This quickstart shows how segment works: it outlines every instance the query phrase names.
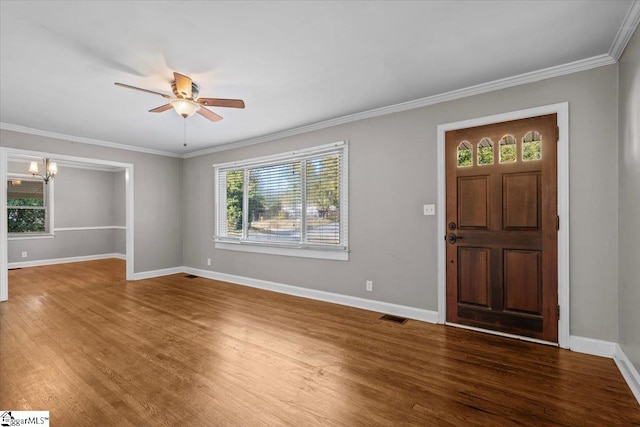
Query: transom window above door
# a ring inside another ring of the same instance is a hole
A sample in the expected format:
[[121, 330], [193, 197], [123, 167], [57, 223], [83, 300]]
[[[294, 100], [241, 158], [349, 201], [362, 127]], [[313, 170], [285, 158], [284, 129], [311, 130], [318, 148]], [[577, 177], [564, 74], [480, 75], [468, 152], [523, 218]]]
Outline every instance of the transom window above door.
[[519, 142], [514, 136], [509, 134], [502, 136], [496, 145], [490, 137], [484, 137], [474, 143], [466, 140], [459, 142], [457, 149], [457, 166], [462, 167], [490, 165], [496, 163], [494, 159], [498, 159], [497, 164], [507, 164], [519, 161], [534, 161], [542, 159], [542, 144], [540, 133], [534, 130], [530, 130]]

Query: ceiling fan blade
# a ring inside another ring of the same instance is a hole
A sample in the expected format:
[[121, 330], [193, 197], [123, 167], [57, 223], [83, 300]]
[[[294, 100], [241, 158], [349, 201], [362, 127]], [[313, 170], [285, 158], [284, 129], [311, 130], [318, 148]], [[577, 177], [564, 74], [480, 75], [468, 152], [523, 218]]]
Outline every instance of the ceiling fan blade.
[[176, 88], [177, 92], [184, 98], [191, 99], [192, 97], [192, 80], [188, 77], [174, 71], [174, 76]]
[[210, 98], [200, 98], [196, 101], [199, 103], [206, 106], [228, 107], [235, 108], [245, 108], [244, 101], [239, 99], [232, 99]]
[[159, 107], [158, 107], [148, 111], [157, 113], [166, 111], [172, 108], [172, 105], [170, 104], [166, 104]]
[[224, 119], [222, 117], [210, 110], [204, 107], [201, 107], [197, 112], [197, 113], [214, 122]]
[[159, 95], [165, 98], [169, 99], [171, 98], [169, 95], [154, 91], [137, 87], [117, 82], [114, 83], [114, 85], [122, 87], [132, 89], [149, 93]]

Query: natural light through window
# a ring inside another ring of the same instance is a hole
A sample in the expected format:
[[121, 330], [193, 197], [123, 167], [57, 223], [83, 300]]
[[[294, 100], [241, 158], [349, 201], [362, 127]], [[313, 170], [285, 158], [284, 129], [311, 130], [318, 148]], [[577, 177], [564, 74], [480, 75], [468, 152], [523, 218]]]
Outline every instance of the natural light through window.
[[47, 235], [51, 234], [52, 211], [51, 206], [51, 194], [53, 183], [45, 184], [43, 180], [20, 174], [9, 174], [7, 182], [7, 225], [10, 238], [29, 237]]
[[281, 155], [224, 164], [215, 165], [216, 189], [216, 205], [215, 236], [216, 248], [296, 256], [348, 260], [347, 215], [347, 143], [341, 142]]

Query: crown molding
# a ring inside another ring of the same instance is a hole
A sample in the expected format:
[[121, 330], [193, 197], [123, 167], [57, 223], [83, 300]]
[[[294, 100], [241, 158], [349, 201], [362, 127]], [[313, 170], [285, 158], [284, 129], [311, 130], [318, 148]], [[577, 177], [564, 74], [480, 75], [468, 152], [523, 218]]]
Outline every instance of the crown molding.
[[41, 136], [50, 138], [100, 146], [117, 149], [144, 153], [177, 158], [184, 158], [181, 154], [139, 147], [100, 140], [63, 134], [37, 129], [12, 124], [3, 122], [0, 122], [0, 129], [33, 135]]
[[145, 148], [99, 140], [62, 134], [0, 122], [0, 129], [64, 140], [144, 153], [184, 159], [258, 144], [357, 121], [428, 106], [454, 100], [548, 79], [613, 64], [618, 61], [640, 21], [640, 0], [633, 0], [617, 33], [608, 54], [604, 54], [581, 60], [497, 80], [414, 100], [336, 118], [245, 140], [241, 140], [183, 154]]
[[630, 39], [634, 33], [640, 21], [640, 1], [634, 0], [628, 10], [610, 48], [609, 55], [617, 62], [620, 58]]
[[596, 68], [616, 63], [615, 59], [609, 54], [603, 54], [589, 58], [497, 80], [414, 100], [336, 118], [259, 137], [220, 145], [205, 149], [187, 153], [182, 157], [189, 158], [249, 146], [330, 127], [399, 112], [423, 107], [516, 86]]

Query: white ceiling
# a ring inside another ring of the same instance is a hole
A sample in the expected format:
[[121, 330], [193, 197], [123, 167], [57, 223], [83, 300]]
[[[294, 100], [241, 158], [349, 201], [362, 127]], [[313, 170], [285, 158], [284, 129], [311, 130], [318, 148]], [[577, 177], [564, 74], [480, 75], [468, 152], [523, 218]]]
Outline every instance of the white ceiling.
[[[65, 135], [78, 140], [100, 141], [174, 153], [178, 155], [236, 142], [249, 140], [340, 117], [449, 92], [578, 61], [615, 60], [622, 36], [633, 31], [628, 22], [637, 23], [637, 5], [631, 1], [392, 1], [296, 2], [280, 1], [210, 2], [165, 1], [148, 2], [10, 1], [0, 1], [0, 120], [2, 128]], [[116, 87], [114, 81], [168, 93], [173, 70], [190, 76], [200, 87], [200, 96], [244, 99], [247, 109], [211, 108], [225, 118], [215, 124], [197, 115], [187, 120], [187, 147], [183, 147], [184, 120], [173, 111], [156, 114], [146, 111], [166, 103], [160, 96]]]

